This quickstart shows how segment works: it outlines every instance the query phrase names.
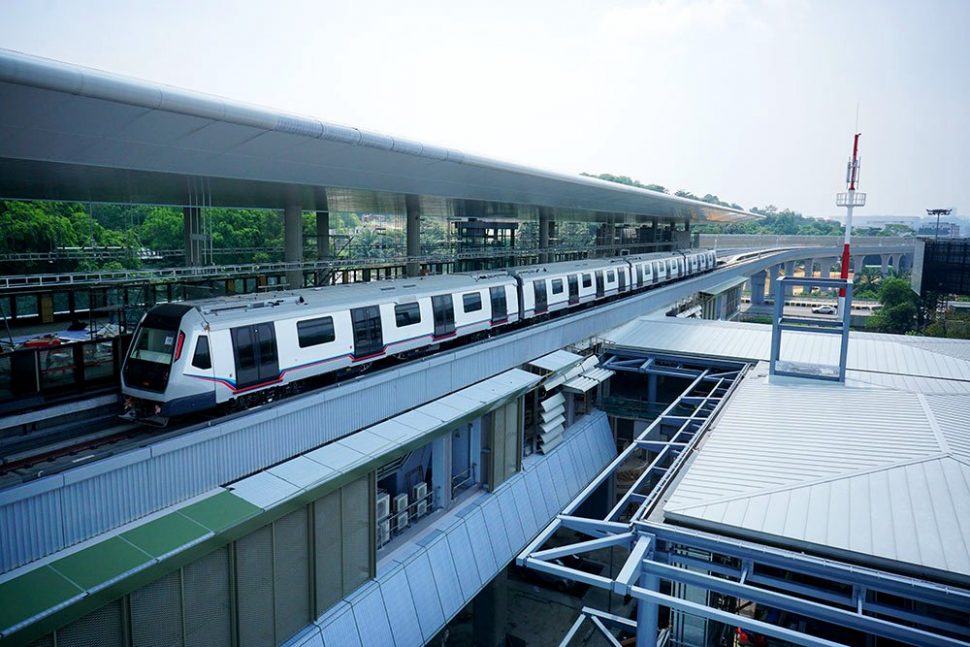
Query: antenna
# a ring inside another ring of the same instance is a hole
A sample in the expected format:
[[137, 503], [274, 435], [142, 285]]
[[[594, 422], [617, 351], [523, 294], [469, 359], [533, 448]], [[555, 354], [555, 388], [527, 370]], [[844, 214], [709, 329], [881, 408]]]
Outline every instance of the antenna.
[[[852, 216], [854, 207], [865, 206], [866, 194], [855, 192], [858, 182], [861, 163], [858, 153], [860, 133], [856, 131], [853, 141], [852, 154], [848, 162], [846, 176], [847, 192], [837, 194], [837, 206], [846, 207], [846, 214], [844, 243], [842, 255], [840, 277], [847, 281], [850, 262], [850, 247], [852, 224]], [[844, 315], [845, 301], [845, 289], [840, 287], [839, 298], [839, 313]], [[857, 108], [857, 121], [858, 119], [858, 106]]]

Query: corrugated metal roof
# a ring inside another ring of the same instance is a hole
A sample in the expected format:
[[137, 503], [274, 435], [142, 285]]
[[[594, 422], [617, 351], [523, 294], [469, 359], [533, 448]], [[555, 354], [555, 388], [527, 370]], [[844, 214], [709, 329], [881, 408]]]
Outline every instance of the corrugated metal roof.
[[[761, 363], [743, 380], [663, 508], [666, 519], [763, 540], [772, 538], [807, 549], [909, 571], [932, 568], [940, 575], [970, 582], [970, 425], [966, 422], [970, 396], [932, 394], [875, 388], [869, 384], [854, 385], [776, 379], [769, 383], [766, 364]], [[922, 371], [934, 371], [933, 364], [923, 364]], [[893, 343], [878, 339], [871, 342], [887, 346]], [[906, 369], [905, 357], [895, 367]]]
[[[602, 339], [616, 346], [715, 357], [727, 357], [750, 361], [769, 360], [772, 327], [761, 324], [669, 318], [642, 318], [602, 335]], [[970, 360], [957, 356], [970, 352], [970, 342], [951, 340], [946, 354], [923, 348], [921, 344], [933, 342], [924, 338], [851, 332], [846, 367], [851, 370], [970, 381]], [[837, 364], [840, 341], [838, 337], [786, 331], [782, 339], [781, 358], [786, 361], [814, 364]]]
[[529, 362], [529, 366], [532, 366], [548, 372], [555, 372], [564, 368], [575, 364], [581, 361], [583, 357], [577, 354], [562, 350], [558, 350]]

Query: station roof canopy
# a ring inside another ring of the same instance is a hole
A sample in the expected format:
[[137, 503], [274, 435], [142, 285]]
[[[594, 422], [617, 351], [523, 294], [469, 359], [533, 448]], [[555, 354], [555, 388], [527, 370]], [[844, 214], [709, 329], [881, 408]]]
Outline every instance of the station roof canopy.
[[279, 208], [297, 201], [306, 209], [403, 213], [405, 193], [419, 195], [426, 215], [516, 217], [530, 208], [547, 207], [560, 219], [634, 223], [646, 219], [732, 222], [756, 217], [745, 212], [591, 178], [549, 172], [305, 117], [0, 49], [0, 198], [159, 204]]
[[[851, 332], [845, 384], [767, 376], [772, 327], [748, 323], [641, 318], [605, 335], [611, 348], [742, 359], [758, 363], [745, 377], [664, 504], [664, 518], [675, 523], [856, 562], [869, 566], [966, 585], [970, 580], [970, 433], [965, 417], [970, 404], [970, 341]], [[791, 333], [792, 341], [783, 340], [782, 356], [810, 363], [830, 362], [837, 348], [806, 333]]]

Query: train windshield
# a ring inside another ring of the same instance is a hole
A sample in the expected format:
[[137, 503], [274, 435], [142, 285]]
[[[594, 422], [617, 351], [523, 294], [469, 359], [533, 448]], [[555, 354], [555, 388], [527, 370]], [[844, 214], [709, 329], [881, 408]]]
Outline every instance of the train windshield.
[[167, 365], [171, 364], [177, 336], [177, 331], [164, 330], [145, 326], [141, 326], [136, 337], [131, 346], [130, 357], [136, 359]]

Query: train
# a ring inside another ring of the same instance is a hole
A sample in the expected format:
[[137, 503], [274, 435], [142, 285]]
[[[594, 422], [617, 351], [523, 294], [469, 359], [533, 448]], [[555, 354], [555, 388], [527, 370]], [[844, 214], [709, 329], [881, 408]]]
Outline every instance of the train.
[[247, 408], [301, 389], [313, 378], [353, 369], [390, 356], [405, 357], [435, 349], [456, 339], [485, 334], [547, 316], [715, 269], [715, 250], [656, 253], [525, 266], [485, 272], [450, 274], [310, 288], [267, 294], [241, 295], [163, 304], [151, 308], [137, 325], [120, 374], [126, 419], [163, 426], [173, 417], [220, 408]]

